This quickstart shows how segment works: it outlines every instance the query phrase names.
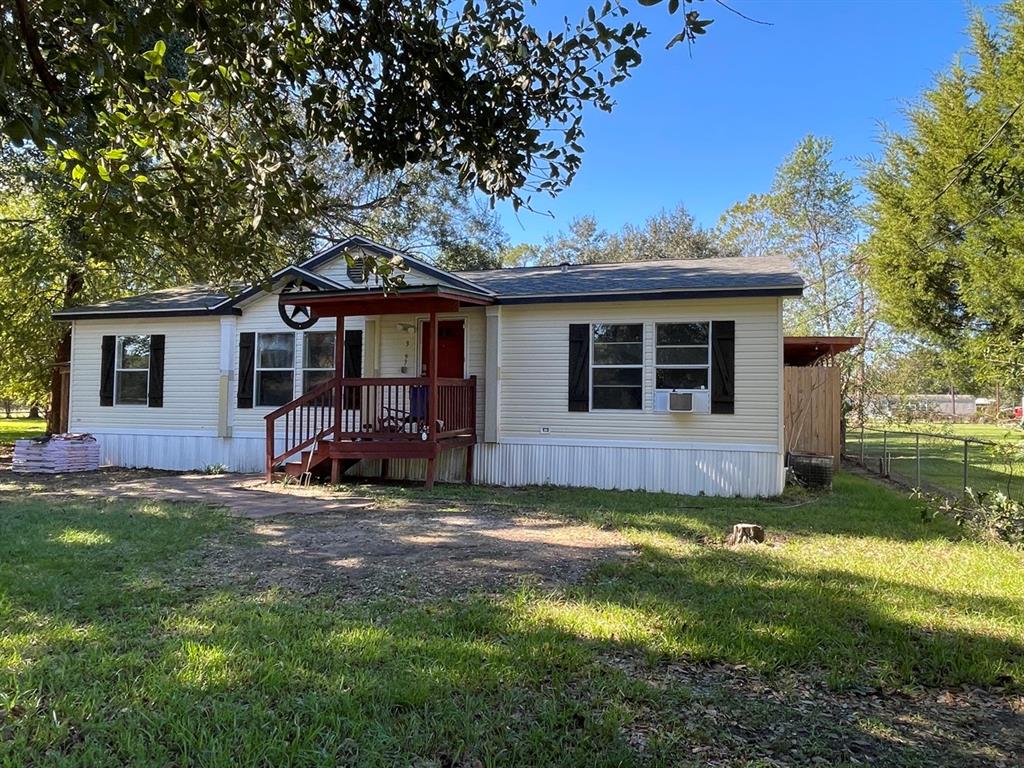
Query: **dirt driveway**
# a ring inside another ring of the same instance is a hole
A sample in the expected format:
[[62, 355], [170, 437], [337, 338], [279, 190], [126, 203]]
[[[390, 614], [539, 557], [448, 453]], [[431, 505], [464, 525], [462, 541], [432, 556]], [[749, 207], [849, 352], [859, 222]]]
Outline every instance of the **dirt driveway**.
[[245, 584], [255, 590], [277, 587], [300, 594], [331, 592], [343, 597], [398, 596], [427, 598], [479, 591], [493, 592], [524, 583], [551, 585], [576, 581], [602, 560], [629, 556], [632, 550], [619, 533], [534, 513], [511, 511], [507, 508], [426, 500], [397, 507], [378, 505], [371, 497], [355, 496], [315, 497], [265, 491], [254, 477], [185, 475], [104, 469], [97, 473], [68, 476], [22, 476], [0, 471], [0, 507], [9, 498], [145, 499], [211, 504], [251, 522], [213, 541], [200, 552], [201, 565], [185, 580], [198, 579], [205, 583]]

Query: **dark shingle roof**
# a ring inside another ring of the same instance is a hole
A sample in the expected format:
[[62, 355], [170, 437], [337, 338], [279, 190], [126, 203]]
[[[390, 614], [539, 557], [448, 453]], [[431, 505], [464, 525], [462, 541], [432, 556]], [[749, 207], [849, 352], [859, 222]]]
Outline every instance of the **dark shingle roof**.
[[513, 303], [517, 301], [606, 296], [621, 294], [636, 298], [654, 298], [655, 294], [726, 293], [777, 293], [781, 295], [798, 295], [804, 287], [804, 281], [787, 260], [779, 257], [737, 257], [732, 258], [665, 260], [603, 264], [536, 267], [460, 272], [459, 276], [495, 293], [501, 303]]
[[195, 284], [156, 291], [92, 305], [74, 307], [54, 313], [54, 317], [64, 319], [84, 319], [95, 316], [109, 316], [158, 315], [162, 313], [181, 315], [209, 313], [230, 298], [226, 292], [207, 285]]
[[[776, 257], [666, 260], [604, 264], [534, 267], [448, 273], [417, 261], [414, 266], [449, 282], [490, 295], [498, 304], [568, 301], [630, 300], [748, 295], [800, 295], [805, 284], [788, 260]], [[195, 284], [153, 292], [88, 306], [74, 307], [54, 313], [55, 318], [68, 320], [110, 317], [177, 316], [221, 314], [241, 314], [238, 303], [262, 290], [263, 286], [235, 286], [231, 293], [208, 285]], [[311, 260], [302, 267], [289, 267], [274, 274], [280, 276], [295, 274], [308, 279], [314, 277], [307, 270], [318, 265]], [[340, 286], [322, 277], [318, 288], [328, 290]], [[332, 249], [321, 256], [330, 256]]]

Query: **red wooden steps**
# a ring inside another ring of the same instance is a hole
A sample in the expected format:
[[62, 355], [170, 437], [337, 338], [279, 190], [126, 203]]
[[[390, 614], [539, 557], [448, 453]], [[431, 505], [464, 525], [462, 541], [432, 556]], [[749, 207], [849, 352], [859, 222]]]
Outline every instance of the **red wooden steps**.
[[330, 441], [319, 441], [315, 450], [302, 451], [298, 461], [289, 462], [284, 465], [285, 473], [291, 477], [299, 477], [307, 471], [316, 476], [321, 476], [329, 473], [331, 456], [329, 451]]

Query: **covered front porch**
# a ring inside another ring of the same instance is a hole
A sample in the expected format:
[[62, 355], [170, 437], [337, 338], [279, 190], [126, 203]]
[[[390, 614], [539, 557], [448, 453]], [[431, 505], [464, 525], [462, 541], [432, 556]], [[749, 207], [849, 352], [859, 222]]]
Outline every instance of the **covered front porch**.
[[341, 329], [346, 317], [380, 318], [384, 316], [407, 315], [421, 317], [422, 359], [417, 375], [380, 377], [344, 376], [346, 347], [341, 333], [335, 336], [334, 376], [266, 416], [266, 477], [269, 482], [278, 470], [297, 477], [329, 466], [331, 483], [339, 483], [345, 470], [362, 460], [380, 461], [381, 476], [386, 476], [390, 459], [424, 459], [426, 488], [435, 483], [437, 459], [445, 450], [465, 448], [465, 482], [472, 482], [474, 446], [477, 441], [477, 377], [465, 375], [464, 365], [456, 369], [444, 358], [446, 321], [438, 316], [492, 303], [488, 295], [437, 285], [406, 287], [389, 292], [375, 289], [283, 293], [280, 298], [282, 306], [299, 308], [311, 318], [333, 317]]

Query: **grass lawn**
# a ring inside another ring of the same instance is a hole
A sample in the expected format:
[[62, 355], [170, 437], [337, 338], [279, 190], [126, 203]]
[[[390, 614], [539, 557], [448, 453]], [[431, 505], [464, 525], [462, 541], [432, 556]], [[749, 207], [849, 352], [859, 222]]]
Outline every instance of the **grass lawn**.
[[46, 423], [43, 419], [15, 418], [8, 419], [0, 417], [0, 448], [12, 445], [15, 440], [40, 436], [45, 432]]
[[949, 434], [954, 436], [1014, 444], [1020, 444], [1024, 439], [1024, 431], [1017, 422], [1004, 422], [996, 424], [974, 423], [918, 422], [905, 423], [907, 424], [889, 425], [878, 424], [873, 426], [877, 429], [890, 429], [907, 431]]
[[[581, 584], [544, 591], [526, 585], [509, 593], [458, 600], [354, 602], [327, 588], [307, 595], [204, 582], [202, 565], [226, 546], [269, 546], [253, 541], [252, 524], [192, 505], [42, 499], [12, 492], [0, 479], [0, 765], [201, 765], [518, 766], [745, 765], [854, 765], [853, 753], [890, 765], [981, 765], [1005, 755], [1009, 765], [1018, 723], [959, 726], [935, 712], [936, 688], [979, 685], [999, 697], [1024, 691], [1024, 552], [962, 540], [946, 525], [923, 522], [910, 500], [866, 479], [842, 474], [831, 496], [792, 495], [767, 501], [556, 489], [504, 490], [439, 486], [433, 493], [392, 487], [374, 488], [386, 516], [410, 499], [431, 501], [440, 515], [478, 504], [571, 517], [622, 531], [638, 550], [633, 558], [603, 564]], [[720, 542], [733, 522], [765, 524], [771, 545], [725, 548]], [[985, 717], [986, 707], [962, 706], [950, 717]], [[317, 525], [307, 517], [281, 524]]]
[[[964, 442], [961, 438], [994, 442], [995, 446], [969, 442], [967, 485], [977, 491], [999, 490], [1019, 500], [1024, 500], [1024, 430], [1012, 425], [918, 423], [902, 425], [877, 425], [865, 432], [863, 451], [866, 464], [876, 473], [883, 453], [890, 454], [890, 474], [912, 486], [959, 495], [964, 486]], [[852, 428], [847, 432], [846, 454], [856, 458], [861, 455], [861, 435], [859, 429]], [[919, 439], [912, 432], [925, 433]], [[921, 460], [918, 467], [918, 444]]]

